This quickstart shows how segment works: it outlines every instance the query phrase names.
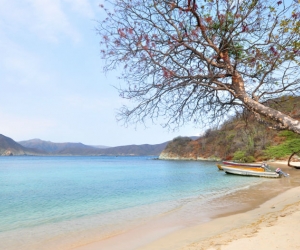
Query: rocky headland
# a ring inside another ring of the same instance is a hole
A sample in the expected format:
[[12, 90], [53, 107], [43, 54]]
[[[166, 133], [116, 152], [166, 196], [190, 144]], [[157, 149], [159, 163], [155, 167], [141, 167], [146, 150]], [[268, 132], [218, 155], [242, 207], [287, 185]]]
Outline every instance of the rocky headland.
[[[203, 135], [194, 140], [188, 137], [178, 137], [172, 140], [160, 154], [158, 159], [179, 160], [211, 160], [215, 161], [224, 160], [233, 160], [245, 162], [276, 160], [287, 160], [292, 153], [298, 152], [291, 161], [299, 161], [300, 149], [300, 135], [294, 133], [290, 131], [280, 131], [273, 128], [267, 123], [258, 122], [252, 114], [245, 111], [231, 117], [218, 127], [207, 129]], [[282, 98], [270, 102], [270, 106], [289, 114], [296, 119], [300, 119], [300, 97]]]

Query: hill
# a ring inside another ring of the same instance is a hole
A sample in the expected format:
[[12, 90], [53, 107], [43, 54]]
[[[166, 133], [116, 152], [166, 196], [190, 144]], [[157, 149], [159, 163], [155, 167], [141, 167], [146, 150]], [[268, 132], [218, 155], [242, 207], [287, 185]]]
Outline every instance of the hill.
[[1, 134], [0, 135], [0, 155], [4, 156], [21, 155], [41, 155], [46, 153], [44, 152], [43, 152], [37, 149], [31, 149], [24, 147], [16, 142], [12, 139]]
[[132, 145], [113, 147], [108, 147], [100, 148], [97, 146], [91, 146], [85, 145], [81, 143], [56, 143], [48, 141], [44, 141], [39, 139], [35, 139], [24, 141], [16, 142], [10, 138], [0, 134], [0, 156], [27, 155], [35, 155], [39, 156], [43, 155], [54, 156], [95, 156], [108, 155], [121, 156], [125, 155], [146, 156], [158, 156], [166, 146], [168, 142], [152, 145], [147, 144], [139, 145]]
[[164, 143], [152, 145], [147, 144], [139, 145], [131, 145], [114, 147], [103, 149], [101, 149], [102, 154], [109, 155], [141, 155], [139, 156], [147, 155], [158, 156], [168, 144], [168, 142], [164, 142]]
[[[232, 117], [216, 129], [208, 129], [201, 137], [196, 140], [192, 140], [186, 137], [179, 137], [170, 142], [160, 155], [159, 159], [176, 159], [199, 160], [203, 159], [214, 160], [218, 160], [222, 159], [243, 161], [247, 162], [268, 160], [273, 159], [287, 159], [294, 151], [300, 151], [300, 136], [290, 131], [280, 131], [270, 128], [269, 124], [263, 123], [259, 123], [251, 113], [244, 112], [239, 113]], [[269, 106], [274, 107], [285, 112], [296, 119], [300, 120], [300, 97], [281, 97], [283, 98], [273, 100], [269, 102]]]
[[43, 151], [48, 153], [49, 154], [60, 154], [66, 151], [72, 151], [75, 153], [74, 154], [82, 152], [83, 154], [86, 152], [96, 150], [96, 148], [94, 147], [85, 145], [81, 143], [68, 143], [70, 142], [64, 143], [56, 143], [49, 141], [45, 141], [38, 139], [31, 139], [33, 140], [22, 141], [18, 142], [18, 143], [27, 148], [35, 149]]
[[158, 156], [166, 146], [169, 142], [165, 142], [160, 144], [151, 145], [147, 144], [139, 145], [130, 145], [114, 147], [110, 147], [100, 148], [97, 146], [91, 146], [85, 145], [81, 143], [56, 143], [48, 141], [44, 141], [39, 139], [31, 139], [33, 140], [21, 141], [19, 142], [23, 147], [30, 148], [34, 150], [42, 151], [49, 155], [60, 155], [69, 156], [76, 155], [80, 156], [89, 155], [135, 155], [139, 156], [148, 155]]

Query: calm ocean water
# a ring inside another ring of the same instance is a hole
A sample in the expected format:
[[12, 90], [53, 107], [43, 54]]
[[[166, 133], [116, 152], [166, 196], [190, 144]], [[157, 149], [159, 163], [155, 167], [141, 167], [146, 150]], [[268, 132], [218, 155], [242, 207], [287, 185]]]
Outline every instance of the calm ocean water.
[[69, 233], [75, 234], [84, 229], [91, 230], [97, 228], [98, 233], [102, 227], [103, 235], [107, 235], [117, 230], [124, 230], [124, 225], [134, 224], [142, 220], [178, 209], [193, 202], [204, 205], [209, 209], [210, 201], [234, 191], [261, 182], [261, 178], [246, 178], [228, 175], [218, 171], [215, 163], [211, 162], [187, 161], [170, 161], [156, 160], [152, 157], [104, 157], [0, 157], [0, 237], [0, 246], [10, 249], [18, 248], [18, 246], [10, 246], [13, 242], [14, 235], [22, 235], [31, 232], [23, 237], [23, 241], [34, 242], [36, 245], [38, 240], [45, 241], [49, 235], [56, 236]]

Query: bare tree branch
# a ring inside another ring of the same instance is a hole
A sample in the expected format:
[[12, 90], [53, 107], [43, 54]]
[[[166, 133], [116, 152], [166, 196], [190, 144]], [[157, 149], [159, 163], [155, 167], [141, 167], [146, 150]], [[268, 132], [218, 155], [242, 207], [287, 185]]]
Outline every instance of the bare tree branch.
[[217, 0], [211, 1], [189, 0], [118, 0], [107, 2], [115, 9], [111, 13], [106, 9], [108, 18], [99, 25], [98, 31], [101, 37], [102, 54], [106, 62], [104, 70], [114, 70], [124, 66], [121, 78], [127, 85], [117, 88], [121, 97], [136, 102], [134, 107], [121, 107], [118, 118], [126, 122], [145, 122], [147, 118], [154, 120], [161, 116], [165, 118], [165, 126], [180, 126], [187, 122], [206, 123], [212, 124], [221, 121], [237, 109], [247, 109], [255, 114], [259, 121], [271, 122], [273, 127], [282, 128], [300, 133], [300, 122], [283, 113], [268, 106], [266, 100], [285, 95], [299, 95], [300, 85], [300, 4], [286, 0], [279, 1], [261, 0], [240, 1], [236, 0]]

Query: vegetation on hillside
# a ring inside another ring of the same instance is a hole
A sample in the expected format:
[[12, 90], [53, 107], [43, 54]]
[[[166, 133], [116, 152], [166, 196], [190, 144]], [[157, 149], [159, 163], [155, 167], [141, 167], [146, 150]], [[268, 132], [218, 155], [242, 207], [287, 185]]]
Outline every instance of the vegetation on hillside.
[[[173, 155], [179, 154], [188, 158], [199, 159], [199, 158], [233, 160], [245, 162], [261, 161], [273, 159], [287, 159], [291, 154], [300, 150], [300, 137], [299, 135], [287, 130], [280, 131], [269, 128], [265, 123], [258, 123], [252, 114], [248, 112], [238, 113], [229, 119], [219, 127], [214, 129], [209, 129], [198, 139], [194, 141], [184, 137], [176, 138], [167, 146], [164, 152]], [[293, 98], [287, 97], [283, 97], [269, 102], [268, 105], [281, 109], [288, 113], [295, 119], [300, 119], [300, 97]]]
[[268, 147], [265, 151], [266, 155], [270, 157], [271, 158], [284, 158], [291, 154], [300, 150], [300, 136], [289, 131], [284, 131], [280, 133], [279, 134], [278, 136], [284, 137], [284, 141], [280, 144]]

